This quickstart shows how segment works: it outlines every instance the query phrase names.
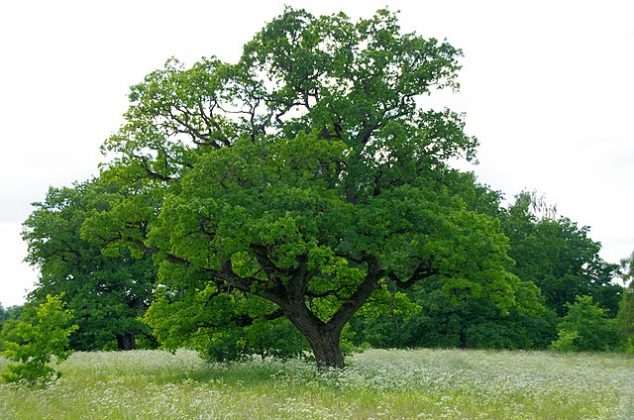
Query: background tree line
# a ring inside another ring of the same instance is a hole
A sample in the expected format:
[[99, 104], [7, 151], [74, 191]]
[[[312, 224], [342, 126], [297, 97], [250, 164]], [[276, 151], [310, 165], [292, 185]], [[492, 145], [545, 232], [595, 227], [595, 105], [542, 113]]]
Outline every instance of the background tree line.
[[560, 216], [533, 193], [524, 192], [517, 196], [513, 204], [504, 209], [494, 206], [502, 230], [509, 239], [509, 255], [515, 262], [512, 271], [526, 282], [526, 287], [517, 294], [517, 302], [522, 304], [504, 313], [489, 300], [473, 295], [458, 296], [439, 282], [419, 285], [411, 291], [413, 300], [421, 306], [421, 310], [416, 316], [408, 317], [394, 313], [356, 319], [354, 323], [357, 342], [365, 340], [374, 346], [389, 347], [451, 347], [474, 348], [545, 349], [558, 338], [558, 331], [583, 330], [577, 332], [584, 336], [596, 336], [591, 344], [576, 340], [570, 349], [589, 350], [619, 350], [619, 328], [616, 318], [621, 303], [620, 317], [629, 312], [627, 290], [613, 280], [624, 274], [619, 265], [605, 262], [599, 255], [600, 245], [588, 236], [589, 228], [578, 226], [568, 218]]

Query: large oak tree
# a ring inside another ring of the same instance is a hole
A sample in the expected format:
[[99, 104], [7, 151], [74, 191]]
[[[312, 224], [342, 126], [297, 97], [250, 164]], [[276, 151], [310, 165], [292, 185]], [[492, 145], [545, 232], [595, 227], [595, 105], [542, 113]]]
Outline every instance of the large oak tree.
[[[450, 159], [473, 158], [478, 140], [465, 134], [462, 116], [449, 110], [428, 110], [421, 108], [422, 99], [440, 88], [458, 89], [456, 78], [461, 52], [448, 43], [400, 31], [396, 15], [381, 9], [372, 18], [353, 21], [343, 14], [316, 17], [302, 10], [287, 9], [254, 36], [235, 65], [213, 58], [204, 59], [187, 68], [175, 60], [148, 75], [142, 83], [132, 87], [125, 125], [103, 147], [113, 158], [103, 175], [143, 183], [147, 187], [135, 196], [120, 197], [106, 210], [93, 214], [83, 227], [84, 236], [106, 244], [109, 251], [126, 248], [136, 255], [152, 254], [159, 265], [160, 299], [156, 305], [171, 305], [197, 296], [207, 311], [204, 326], [222, 329], [226, 324], [241, 325], [285, 316], [308, 340], [319, 366], [344, 366], [339, 343], [343, 326], [363, 305], [380, 305], [400, 290], [436, 277], [457, 294], [475, 293], [492, 299], [503, 310], [511, 305], [518, 279], [508, 272], [507, 241], [493, 218], [469, 209], [454, 181], [457, 172], [448, 166]], [[143, 197], [160, 191], [163, 199], [158, 207], [148, 207]]]

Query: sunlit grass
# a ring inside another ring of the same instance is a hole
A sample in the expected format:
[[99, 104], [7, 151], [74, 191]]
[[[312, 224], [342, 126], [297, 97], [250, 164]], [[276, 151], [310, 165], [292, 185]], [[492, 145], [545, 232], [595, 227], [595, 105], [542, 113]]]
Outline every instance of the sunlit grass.
[[63, 376], [61, 381], [44, 389], [28, 389], [0, 384], [0, 417], [4, 419], [23, 418], [79, 419], [170, 418], [249, 418], [300, 418], [304, 419], [345, 418], [492, 418], [499, 419], [520, 418], [569, 419], [592, 418], [634, 418], [634, 358], [617, 354], [561, 354], [542, 352], [502, 352], [446, 350], [371, 350], [349, 357], [346, 371], [317, 375], [312, 365], [298, 360], [286, 362], [255, 360], [228, 366], [204, 364], [192, 351], [179, 351], [175, 355], [159, 351], [146, 351], [99, 353], [76, 353], [60, 366]]

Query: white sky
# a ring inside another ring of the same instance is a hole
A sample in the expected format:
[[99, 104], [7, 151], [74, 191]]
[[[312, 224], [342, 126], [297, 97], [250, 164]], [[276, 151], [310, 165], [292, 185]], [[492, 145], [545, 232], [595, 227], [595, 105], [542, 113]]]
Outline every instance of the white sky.
[[305, 8], [317, 15], [342, 10], [353, 17], [368, 16], [386, 4], [393, 10], [400, 10], [403, 29], [447, 40], [465, 51], [460, 79], [462, 90], [458, 95], [442, 95], [440, 101], [455, 110], [467, 112], [468, 132], [480, 137], [479, 165], [474, 168], [481, 180], [511, 197], [524, 188], [537, 190], [563, 214], [583, 225], [591, 225], [591, 236], [605, 245], [601, 256], [614, 263], [634, 250], [634, 135], [632, 131], [634, 112], [634, 3], [627, 1], [392, 1], [202, 1], [20, 1], [0, 1], [0, 302], [5, 306], [22, 303], [25, 289], [30, 289], [38, 274], [22, 262], [27, 249], [19, 237], [21, 225], [30, 212], [30, 202], [42, 200], [48, 187], [65, 185], [95, 175], [101, 141], [118, 128], [127, 105], [128, 88], [172, 55], [189, 64], [202, 56], [216, 55], [227, 62], [237, 60], [243, 44], [266, 22], [282, 11], [284, 4]]

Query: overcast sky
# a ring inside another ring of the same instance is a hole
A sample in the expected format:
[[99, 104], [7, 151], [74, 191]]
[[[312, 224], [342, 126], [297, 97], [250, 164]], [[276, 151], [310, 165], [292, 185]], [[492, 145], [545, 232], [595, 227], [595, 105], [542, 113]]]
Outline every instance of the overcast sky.
[[602, 257], [614, 263], [634, 250], [634, 136], [632, 129], [634, 114], [634, 2], [626, 1], [385, 1], [188, 1], [19, 1], [0, 2], [0, 303], [6, 306], [22, 303], [25, 291], [31, 289], [38, 273], [22, 262], [27, 249], [20, 239], [21, 224], [31, 211], [30, 202], [42, 200], [49, 186], [60, 186], [95, 175], [100, 160], [99, 145], [121, 124], [129, 87], [172, 55], [189, 64], [203, 56], [215, 55], [226, 61], [236, 61], [243, 45], [263, 24], [281, 12], [284, 4], [306, 8], [316, 15], [342, 10], [353, 17], [368, 16], [385, 5], [400, 11], [402, 29], [447, 40], [464, 51], [460, 76], [461, 90], [457, 95], [442, 95], [436, 102], [467, 113], [467, 131], [480, 139], [479, 164], [472, 168], [482, 181], [512, 197], [523, 189], [537, 190], [564, 215], [591, 228], [591, 237], [603, 243]]

